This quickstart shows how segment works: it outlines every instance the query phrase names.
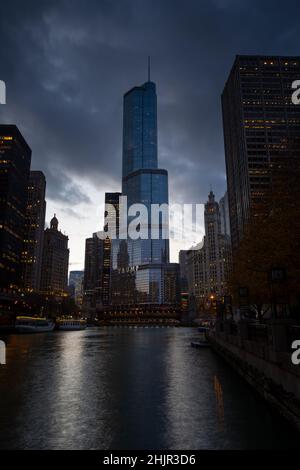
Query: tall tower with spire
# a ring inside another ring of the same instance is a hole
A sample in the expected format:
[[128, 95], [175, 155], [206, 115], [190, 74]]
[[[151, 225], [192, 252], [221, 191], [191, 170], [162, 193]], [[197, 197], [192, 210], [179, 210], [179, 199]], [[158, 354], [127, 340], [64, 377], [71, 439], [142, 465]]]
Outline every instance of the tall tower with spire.
[[[123, 105], [123, 148], [122, 171], [122, 194], [127, 197], [128, 208], [134, 204], [144, 204], [148, 210], [148, 239], [127, 240], [128, 260], [127, 270], [134, 273], [135, 283], [129, 283], [134, 286], [129, 297], [132, 303], [164, 303], [164, 271], [169, 259], [169, 240], [163, 238], [163, 234], [168, 233], [168, 223], [160, 222], [158, 227], [159, 235], [158, 239], [151, 239], [151, 224], [150, 217], [152, 204], [168, 204], [168, 174], [166, 170], [158, 168], [157, 121], [157, 107], [156, 84], [151, 81], [150, 70], [150, 56], [148, 62], [148, 80], [140, 86], [136, 86], [125, 93]], [[112, 266], [113, 270], [119, 270], [117, 263]], [[124, 244], [121, 245], [124, 253]], [[118, 260], [118, 255], [113, 258]]]
[[221, 299], [225, 292], [226, 288], [226, 278], [230, 264], [230, 238], [221, 232], [221, 221], [219, 203], [215, 200], [215, 196], [211, 188], [208, 196], [208, 200], [205, 205], [204, 219], [205, 223], [205, 237], [203, 250], [205, 254], [205, 278], [207, 283], [206, 288], [206, 294], [208, 297], [211, 295], [215, 296], [215, 299]]

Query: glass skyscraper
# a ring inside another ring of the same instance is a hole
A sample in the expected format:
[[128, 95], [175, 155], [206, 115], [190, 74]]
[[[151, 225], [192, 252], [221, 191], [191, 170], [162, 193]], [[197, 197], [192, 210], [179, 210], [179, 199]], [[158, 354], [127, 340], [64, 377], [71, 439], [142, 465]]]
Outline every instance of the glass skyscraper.
[[[124, 95], [123, 122], [123, 154], [122, 177], [122, 195], [127, 197], [127, 205], [142, 204], [148, 208], [148, 239], [123, 240], [118, 244], [119, 250], [118, 254], [112, 258], [112, 266], [114, 283], [112, 299], [112, 303], [142, 303], [161, 304], [165, 302], [164, 275], [169, 259], [168, 219], [163, 217], [162, 212], [159, 216], [158, 223], [155, 228], [156, 238], [151, 240], [151, 224], [150, 220], [152, 204], [168, 204], [168, 174], [166, 170], [158, 168], [157, 147], [157, 104], [156, 87], [150, 79], [142, 85], [134, 87]], [[121, 285], [126, 287], [126, 296], [121, 295]], [[132, 219], [128, 218], [128, 225]], [[120, 275], [123, 279], [120, 284]]]

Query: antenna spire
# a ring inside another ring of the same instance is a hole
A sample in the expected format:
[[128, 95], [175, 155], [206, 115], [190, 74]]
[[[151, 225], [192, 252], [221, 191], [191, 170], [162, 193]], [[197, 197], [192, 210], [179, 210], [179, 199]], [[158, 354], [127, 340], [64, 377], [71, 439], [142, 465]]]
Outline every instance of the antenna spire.
[[150, 56], [148, 56], [148, 82], [150, 82], [150, 77], [151, 67], [151, 63]]

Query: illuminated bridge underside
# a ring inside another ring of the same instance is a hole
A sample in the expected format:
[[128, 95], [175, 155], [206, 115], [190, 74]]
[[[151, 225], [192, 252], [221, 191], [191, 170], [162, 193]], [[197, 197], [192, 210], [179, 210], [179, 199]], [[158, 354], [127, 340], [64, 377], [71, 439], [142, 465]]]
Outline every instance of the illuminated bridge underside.
[[122, 305], [118, 306], [113, 306], [104, 310], [99, 316], [99, 324], [118, 324], [141, 325], [149, 325], [154, 324], [159, 325], [173, 325], [175, 326], [179, 324], [180, 313], [180, 309], [172, 306], [152, 305], [146, 305], [144, 306], [140, 305], [136, 306], [132, 305]]

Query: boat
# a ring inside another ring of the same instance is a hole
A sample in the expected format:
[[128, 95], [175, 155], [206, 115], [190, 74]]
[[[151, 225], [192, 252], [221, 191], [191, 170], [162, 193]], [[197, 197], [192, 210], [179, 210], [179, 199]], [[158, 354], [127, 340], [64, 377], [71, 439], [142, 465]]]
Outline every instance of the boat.
[[202, 326], [198, 328], [199, 333], [199, 340], [197, 341], [192, 341], [191, 344], [192, 347], [201, 348], [207, 348], [211, 346], [207, 340], [206, 335], [209, 330], [208, 328]]
[[43, 317], [17, 316], [15, 324], [15, 328], [16, 332], [21, 333], [36, 333], [49, 332], [54, 330], [55, 325], [53, 321]]
[[83, 330], [87, 327], [87, 323], [86, 320], [82, 319], [59, 319], [57, 322], [57, 326], [59, 330], [64, 331], [72, 331]]
[[209, 331], [209, 328], [206, 326], [199, 326], [198, 328], [198, 332], [204, 334]]

